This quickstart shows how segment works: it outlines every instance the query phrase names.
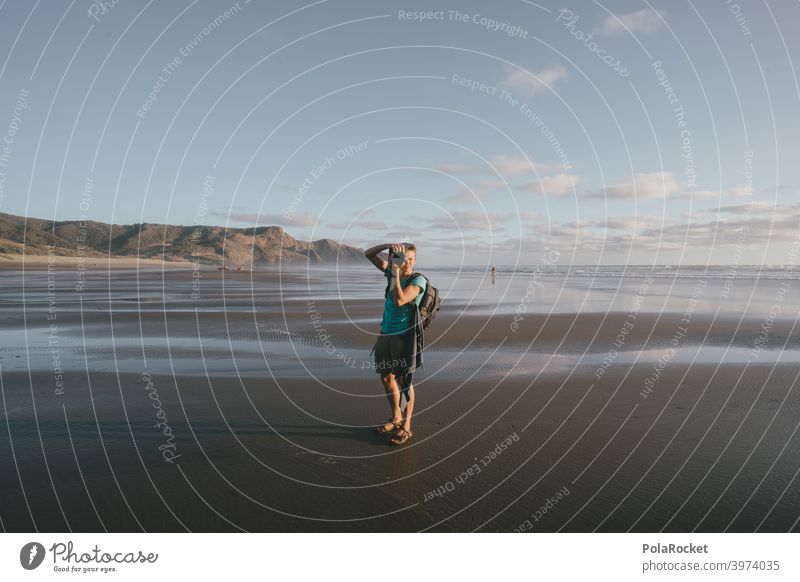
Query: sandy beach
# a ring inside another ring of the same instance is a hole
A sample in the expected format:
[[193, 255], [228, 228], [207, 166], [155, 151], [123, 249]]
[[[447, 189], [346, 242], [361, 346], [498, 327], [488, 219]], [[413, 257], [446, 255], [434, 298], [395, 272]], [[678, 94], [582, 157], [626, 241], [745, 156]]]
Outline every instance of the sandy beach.
[[443, 310], [426, 333], [425, 367], [414, 375], [418, 401], [410, 443], [392, 448], [371, 427], [387, 418], [388, 408], [369, 355], [381, 316], [383, 279], [375, 269], [269, 269], [251, 272], [223, 272], [207, 267], [195, 278], [191, 270], [127, 264], [87, 272], [80, 281], [73, 264], [60, 265], [56, 273], [0, 266], [0, 310], [6, 339], [0, 351], [3, 439], [0, 443], [0, 520], [5, 531], [671, 531], [800, 531], [798, 416], [798, 305], [787, 294], [778, 313], [769, 314], [781, 289], [780, 277], [738, 277], [726, 292], [727, 279], [719, 274], [648, 278], [638, 273], [587, 277], [554, 272], [531, 288], [531, 274], [500, 272], [495, 285], [481, 272], [428, 272], [445, 296]]

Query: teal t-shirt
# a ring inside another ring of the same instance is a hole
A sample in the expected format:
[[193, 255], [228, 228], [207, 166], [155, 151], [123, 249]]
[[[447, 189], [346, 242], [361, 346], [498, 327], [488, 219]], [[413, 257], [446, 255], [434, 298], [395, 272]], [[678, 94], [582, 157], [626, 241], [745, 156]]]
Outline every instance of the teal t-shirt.
[[[393, 287], [385, 300], [383, 318], [381, 324], [381, 333], [393, 335], [404, 333], [409, 329], [411, 322], [410, 303], [399, 307], [394, 304]], [[410, 276], [401, 279], [400, 284], [403, 289], [412, 284], [420, 287], [420, 293], [414, 298], [413, 303], [419, 306], [426, 288], [426, 280], [424, 276], [419, 275], [412, 280]], [[393, 277], [388, 277], [393, 283]]]

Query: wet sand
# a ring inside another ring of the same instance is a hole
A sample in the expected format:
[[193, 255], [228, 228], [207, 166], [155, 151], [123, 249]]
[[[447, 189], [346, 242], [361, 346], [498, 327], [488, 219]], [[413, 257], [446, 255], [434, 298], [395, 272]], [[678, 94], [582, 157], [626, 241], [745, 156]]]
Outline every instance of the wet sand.
[[[46, 274], [1, 270], [0, 312], [6, 338], [0, 352], [2, 401], [0, 455], [0, 520], [5, 531], [772, 531], [799, 531], [798, 350], [797, 313], [787, 309], [771, 323], [764, 349], [753, 351], [765, 321], [758, 309], [695, 310], [687, 326], [682, 309], [663, 308], [664, 296], [651, 294], [631, 320], [631, 310], [535, 311], [534, 304], [512, 328], [518, 294], [494, 303], [454, 293], [426, 335], [425, 367], [414, 376], [418, 397], [411, 442], [394, 448], [371, 430], [389, 412], [377, 375], [368, 365], [383, 302], [381, 276], [348, 278], [330, 288], [331, 272], [276, 271], [245, 273], [204, 270], [200, 294], [193, 299], [191, 270], [132, 269], [90, 273], [80, 294], [74, 290], [74, 270], [60, 272], [54, 303], [48, 299]], [[690, 281], [673, 288], [669, 298], [684, 306], [695, 283]], [[494, 291], [482, 280], [470, 284], [484, 299]], [[768, 304], [775, 287], [758, 289]]]
[[80, 265], [93, 270], [123, 268], [144, 268], [163, 267], [168, 269], [172, 267], [191, 267], [194, 263], [177, 261], [164, 261], [156, 259], [121, 257], [73, 256], [45, 255], [27, 255], [23, 257], [18, 255], [0, 254], [0, 269], [9, 270], [40, 269], [51, 264], [61, 267], [76, 267]]

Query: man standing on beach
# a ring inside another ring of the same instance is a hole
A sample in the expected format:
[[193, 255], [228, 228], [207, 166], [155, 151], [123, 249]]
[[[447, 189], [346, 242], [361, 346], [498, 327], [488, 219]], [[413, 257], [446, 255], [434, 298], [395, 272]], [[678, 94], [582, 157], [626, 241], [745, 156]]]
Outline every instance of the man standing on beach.
[[[417, 322], [416, 311], [427, 285], [425, 277], [418, 275], [412, 279], [416, 257], [416, 246], [409, 243], [387, 243], [368, 248], [364, 255], [390, 279], [388, 292], [386, 296], [379, 337], [374, 347], [376, 371], [380, 373], [392, 412], [392, 419], [376, 429], [380, 434], [392, 435], [391, 444], [403, 444], [411, 438], [411, 419], [414, 402], [414, 392], [409, 372], [415, 368], [414, 360]], [[400, 407], [401, 389], [398, 383], [403, 384], [403, 391], [408, 401], [403, 414]], [[393, 254], [402, 254], [406, 256], [402, 263], [391, 259]], [[389, 260], [382, 257], [379, 252], [389, 249]]]

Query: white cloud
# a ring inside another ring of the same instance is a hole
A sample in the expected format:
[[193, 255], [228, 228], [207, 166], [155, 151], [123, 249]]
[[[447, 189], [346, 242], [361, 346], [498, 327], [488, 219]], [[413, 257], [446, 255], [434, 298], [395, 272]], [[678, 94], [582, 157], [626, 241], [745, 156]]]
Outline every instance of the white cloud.
[[375, 213], [375, 209], [373, 208], [366, 208], [368, 209], [364, 209], [352, 211], [351, 216], [355, 217], [356, 218], [365, 217], [371, 215]]
[[[598, 254], [602, 248], [604, 253], [637, 254], [637, 260], [645, 260], [648, 255], [658, 253], [701, 249], [705, 252], [719, 250], [725, 253], [732, 253], [744, 243], [746, 249], [758, 254], [768, 245], [793, 242], [797, 239], [797, 226], [800, 219], [800, 206], [770, 216], [758, 215], [752, 217], [734, 216], [724, 220], [716, 217], [703, 221], [681, 219], [662, 221], [657, 219], [637, 221], [637, 229], [612, 228], [613, 219], [609, 219], [609, 229], [604, 232], [595, 232], [586, 227], [600, 226], [607, 221], [597, 220], [561, 223], [545, 230], [538, 227], [532, 230], [532, 239], [526, 243], [528, 247], [546, 244], [558, 249], [564, 256], [575, 255], [582, 257]], [[779, 258], [779, 262], [785, 261], [788, 256]], [[510, 245], [515, 239], [505, 241]], [[632, 219], [626, 218], [625, 223]]]
[[498, 155], [493, 157], [489, 160], [495, 168], [504, 176], [512, 176], [527, 175], [535, 173], [548, 173], [558, 171], [563, 169], [562, 165], [558, 164], [547, 164], [530, 160], [522, 156]]
[[786, 205], [778, 204], [762, 201], [752, 201], [752, 203], [722, 206], [715, 210], [720, 213], [739, 215], [752, 215], [771, 214], [781, 218], [792, 217], [797, 218], [800, 214], [800, 204], [794, 205]]
[[[572, 222], [539, 224], [535, 222], [524, 222], [524, 237], [514, 236], [511, 228], [493, 231], [491, 241], [485, 226], [470, 232], [456, 232], [452, 229], [426, 229], [423, 244], [436, 251], [436, 258], [450, 252], [461, 253], [467, 248], [472, 256], [477, 249], [511, 254], [513, 259], [523, 249], [530, 255], [531, 250], [546, 246], [558, 249], [561, 254], [560, 263], [586, 264], [602, 257], [612, 257], [611, 262], [629, 260], [635, 263], [669, 262], [681, 255], [684, 262], [705, 261], [713, 254], [712, 262], [730, 261], [744, 247], [745, 255], [757, 261], [767, 249], [773, 249], [771, 261], [781, 265], [791, 259], [789, 245], [797, 240], [800, 221], [800, 205], [774, 205], [759, 203], [753, 205], [754, 211], [751, 215], [742, 214], [750, 204], [722, 207], [727, 216], [712, 215], [714, 209], [707, 210], [705, 218], [671, 218], [655, 215], [645, 215], [583, 219]], [[466, 224], [481, 217], [482, 213], [463, 213], [456, 221]], [[509, 223], [525, 218], [523, 212], [508, 219]], [[506, 217], [495, 215], [493, 220], [498, 221]], [[668, 259], [663, 253], [676, 253]]]
[[605, 221], [597, 221], [599, 222], [598, 226], [604, 227], [608, 230], [622, 230], [631, 231], [642, 224], [643, 220], [642, 218], [633, 217], [609, 218]]
[[606, 36], [621, 36], [627, 31], [633, 34], [648, 34], [656, 32], [663, 27], [663, 23], [662, 19], [667, 14], [663, 11], [656, 11], [646, 8], [641, 10], [620, 15], [613, 15], [609, 16], [597, 27], [596, 32], [601, 35]]
[[519, 186], [518, 189], [529, 192], [544, 194], [549, 196], [564, 197], [574, 193], [575, 184], [580, 180], [578, 176], [563, 173], [552, 176], [546, 176], [542, 177], [538, 180], [527, 182]]
[[631, 180], [584, 192], [583, 196], [593, 198], [622, 199], [661, 199], [668, 197], [673, 200], [720, 198], [741, 198], [752, 194], [752, 188], [745, 186], [737, 186], [722, 192], [716, 191], [686, 190], [672, 172], [637, 173]]
[[736, 187], [735, 187], [728, 190], [728, 193], [733, 196], [749, 196], [753, 194], [753, 190], [752, 186], [741, 185]]
[[628, 199], [663, 198], [682, 191], [683, 187], [671, 172], [653, 172], [651, 173], [640, 173], [635, 175], [632, 180], [608, 186], [604, 189], [587, 191], [584, 196], [588, 197], [614, 199]]
[[521, 70], [517, 68], [507, 67], [506, 72], [506, 76], [501, 83], [509, 89], [532, 96], [548, 91], [556, 83], [566, 78], [568, 74], [567, 70], [563, 65], [558, 64], [537, 72], [535, 71]]
[[634, 231], [648, 225], [656, 224], [664, 218], [654, 215], [643, 215], [620, 217], [608, 217], [605, 219], [596, 219], [582, 222], [582, 226], [587, 227], [603, 228], [607, 230]]
[[231, 213], [228, 220], [248, 223], [254, 225], [265, 225], [270, 226], [274, 225], [285, 226], [312, 226], [316, 224], [318, 219], [314, 215], [307, 213], [295, 213], [288, 216], [284, 214], [267, 214], [247, 213]]
[[[483, 164], [441, 163], [436, 165], [432, 168], [446, 174], [465, 176], [466, 175], [483, 175], [500, 173], [503, 177], [550, 173], [560, 171], [565, 169], [562, 164], [551, 164], [534, 161], [524, 156], [499, 154], [489, 158], [489, 165]], [[425, 173], [430, 175], [430, 171]]]
[[753, 188], [749, 186], [740, 185], [722, 192], [716, 191], [686, 191], [676, 194], [675, 198], [697, 199], [706, 198], [725, 198], [730, 197], [739, 198], [753, 195]]
[[433, 218], [426, 218], [418, 219], [426, 224], [426, 233], [431, 229], [438, 230], [476, 231], [492, 231], [504, 228], [504, 223], [512, 220], [514, 216], [512, 213], [507, 213], [485, 212], [477, 210], [453, 212], [448, 216]]
[[696, 199], [715, 198], [719, 198], [721, 193], [717, 191], [707, 191], [698, 190], [694, 191], [687, 191], [675, 194], [675, 198], [688, 199]]
[[[708, 211], [705, 219], [669, 218], [653, 215], [582, 219], [578, 221], [540, 224], [525, 219], [535, 217], [534, 213], [524, 212], [517, 214], [491, 213], [487, 215], [478, 211], [458, 213], [439, 219], [414, 219], [425, 232], [419, 237], [387, 237], [400, 240], [410, 239], [428, 250], [428, 261], [436, 262], [449, 253], [461, 254], [467, 252], [474, 257], [477, 249], [518, 255], [522, 247], [528, 256], [545, 245], [558, 249], [562, 258], [560, 262], [586, 264], [602, 256], [624, 261], [627, 257], [634, 262], [670, 262], [662, 253], [684, 254], [683, 260], [690, 263], [699, 258], [706, 262], [710, 253], [723, 262], [728, 260], [744, 246], [747, 256], [760, 257], [765, 249], [778, 245], [788, 245], [797, 240], [800, 217], [800, 205], [777, 205], [774, 214], [764, 206], [756, 205], [757, 213], [749, 216], [739, 213], [743, 206], [731, 208], [724, 220]], [[789, 259], [788, 248], [778, 246], [772, 262], [783, 263]], [[523, 237], [513, 236], [519, 220], [523, 220]], [[365, 241], [363, 246], [370, 246], [374, 241]]]
[[544, 218], [542, 214], [537, 212], [529, 211], [522, 211], [518, 214], [523, 221], [538, 221]]
[[388, 227], [383, 221], [368, 221], [354, 222], [350, 223], [328, 223], [324, 226], [335, 229], [345, 231], [359, 228], [363, 228], [369, 230], [382, 231], [386, 231]]

